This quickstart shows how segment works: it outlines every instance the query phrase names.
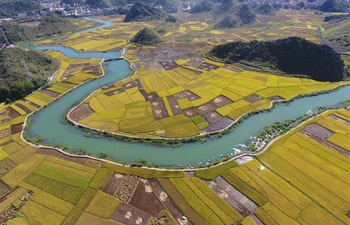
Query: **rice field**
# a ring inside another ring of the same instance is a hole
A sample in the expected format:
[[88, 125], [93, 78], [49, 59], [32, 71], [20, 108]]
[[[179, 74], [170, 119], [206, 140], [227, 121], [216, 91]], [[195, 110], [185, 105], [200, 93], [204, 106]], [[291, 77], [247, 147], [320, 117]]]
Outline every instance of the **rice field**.
[[[209, 112], [217, 112], [224, 118], [228, 118], [234, 121], [249, 112], [270, 107], [273, 99], [289, 99], [302, 94], [307, 94], [319, 91], [331, 89], [342, 83], [319, 82], [309, 79], [279, 76], [271, 74], [243, 70], [239, 72], [227, 68], [221, 63], [214, 62], [207, 59], [203, 63], [211, 68], [208, 72], [201, 68], [196, 68], [188, 66], [180, 66], [175, 68], [158, 71], [141, 70], [131, 77], [123, 81], [116, 82], [110, 87], [95, 91], [93, 95], [85, 101], [95, 113], [91, 115], [86, 114], [85, 118], [76, 121], [82, 124], [94, 128], [116, 133], [130, 134], [138, 136], [175, 138], [192, 137], [204, 133], [206, 128], [213, 123], [204, 115]], [[138, 119], [129, 116], [137, 115]], [[229, 99], [223, 101], [223, 97]]]
[[[194, 172], [172, 171], [125, 167], [105, 162], [89, 166], [38, 153], [38, 148], [29, 145], [22, 140], [19, 133], [10, 134], [10, 126], [23, 123], [26, 114], [53, 101], [55, 97], [48, 92], [36, 92], [9, 106], [0, 106], [0, 111], [8, 107], [19, 115], [0, 125], [0, 160], [1, 180], [11, 188], [19, 187], [0, 205], [1, 211], [18, 202], [18, 197], [27, 190], [34, 192], [29, 201], [19, 211], [26, 216], [11, 219], [7, 224], [119, 224], [116, 219], [116, 212], [124, 212], [126, 205], [112, 196], [101, 191], [114, 176], [134, 175], [141, 181], [147, 194], [157, 192], [149, 187], [152, 179], [159, 183], [162, 190], [156, 194], [169, 215], [182, 219], [182, 214], [193, 224], [257, 224], [256, 219], [265, 224], [324, 224], [349, 224], [348, 216], [350, 205], [348, 197], [350, 160], [345, 156], [350, 150], [349, 133], [350, 113], [345, 110], [328, 112], [307, 124], [314, 123], [330, 131], [333, 135], [320, 141], [318, 137], [304, 135], [302, 127], [278, 140], [265, 153], [242, 165], [232, 161]], [[189, 59], [180, 58], [175, 60], [174, 68], [149, 69], [145, 63], [136, 74], [107, 88], [97, 91], [85, 102], [90, 108], [89, 114], [78, 122], [97, 129], [149, 137], [164, 137], [175, 138], [190, 137], [200, 134], [214, 122], [208, 115], [216, 115], [234, 120], [251, 111], [268, 107], [273, 96], [286, 99], [299, 95], [333, 88], [340, 83], [317, 82], [310, 79], [282, 77], [270, 74], [247, 71], [240, 68], [229, 68], [222, 64], [205, 59], [195, 67]], [[204, 49], [228, 40], [239, 40], [246, 41], [254, 39], [264, 40], [275, 39], [297, 31], [309, 40], [317, 42], [312, 33], [318, 26], [315, 21], [303, 18], [295, 19], [296, 15], [287, 11], [288, 21], [274, 22], [258, 18], [262, 26], [269, 27], [264, 33], [243, 28], [231, 32], [212, 30], [206, 22], [190, 22], [175, 26], [165, 36], [172, 41], [179, 35], [200, 32], [206, 37], [196, 36], [192, 41], [205, 43]], [[120, 18], [100, 17], [113, 20], [115, 26], [84, 34], [75, 34], [60, 40], [41, 42], [48, 45], [62, 44], [80, 51], [108, 51], [122, 48], [128, 44], [125, 40], [137, 32], [146, 23], [123, 24]], [[44, 51], [61, 62], [55, 83], [45, 89], [54, 93], [61, 94], [80, 84], [101, 74], [100, 59], [70, 59], [57, 52]], [[257, 209], [245, 217], [231, 205], [225, 193], [219, 193], [209, 184], [218, 178], [222, 178], [257, 205]], [[139, 57], [137, 48], [124, 55], [132, 63], [143, 63], [143, 59]], [[157, 51], [156, 47], [142, 47], [140, 51]], [[137, 207], [131, 209], [144, 216]], [[0, 120], [10, 118], [1, 115]]]

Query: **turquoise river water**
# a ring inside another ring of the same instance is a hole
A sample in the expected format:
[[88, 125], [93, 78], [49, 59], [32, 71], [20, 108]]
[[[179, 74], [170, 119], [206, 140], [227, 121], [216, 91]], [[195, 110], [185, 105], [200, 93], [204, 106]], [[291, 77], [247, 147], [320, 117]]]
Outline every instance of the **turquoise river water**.
[[[275, 122], [281, 122], [288, 119], [294, 119], [304, 114], [309, 110], [319, 106], [329, 107], [337, 104], [341, 101], [350, 99], [350, 86], [345, 86], [334, 92], [326, 94], [298, 99], [287, 105], [279, 104], [271, 112], [258, 114], [250, 117], [239, 125], [235, 130], [219, 139], [211, 139], [204, 143], [189, 143], [177, 148], [169, 147], [159, 147], [151, 145], [138, 143], [131, 143], [105, 138], [94, 138], [84, 136], [84, 131], [74, 126], [60, 123], [64, 116], [76, 103], [80, 102], [84, 99], [92, 92], [100, 87], [123, 79], [131, 72], [128, 62], [124, 60], [119, 60], [103, 63], [106, 75], [98, 79], [86, 83], [68, 93], [58, 100], [36, 113], [31, 120], [27, 135], [31, 138], [40, 136], [43, 140], [42, 144], [57, 145], [65, 145], [72, 149], [85, 149], [90, 152], [97, 155], [102, 151], [117, 159], [127, 162], [131, 162], [137, 159], [145, 159], [150, 162], [165, 166], [185, 165], [202, 163], [206, 163], [208, 160], [219, 159], [221, 154], [233, 154], [231, 148], [237, 145], [249, 143], [250, 137], [257, 135], [267, 126]], [[80, 53], [70, 48], [58, 46], [42, 46], [35, 49], [47, 49], [59, 51], [71, 58], [102, 58], [106, 59], [120, 56], [122, 52], [111, 52], [107, 53], [97, 52]], [[103, 25], [93, 29], [98, 29], [110, 25], [105, 23]]]

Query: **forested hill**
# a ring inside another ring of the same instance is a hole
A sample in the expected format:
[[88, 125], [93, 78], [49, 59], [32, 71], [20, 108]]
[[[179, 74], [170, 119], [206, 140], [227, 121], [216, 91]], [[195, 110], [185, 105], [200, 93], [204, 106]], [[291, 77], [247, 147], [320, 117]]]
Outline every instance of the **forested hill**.
[[[43, 37], [50, 36], [56, 34], [65, 33], [73, 31], [77, 31], [78, 27], [72, 24], [69, 20], [62, 18], [58, 17], [58, 16], [54, 14], [49, 16], [44, 17], [40, 23], [37, 27], [31, 27], [22, 25], [15, 22], [4, 22], [0, 23], [0, 27], [4, 32], [7, 38], [10, 43], [16, 43], [21, 41], [25, 41]], [[5, 43], [3, 35], [0, 35], [0, 43]]]
[[130, 42], [143, 45], [152, 45], [159, 44], [166, 41], [167, 40], [150, 28], [146, 27], [141, 30], [133, 37], [131, 38]]
[[54, 59], [39, 52], [30, 50], [27, 51], [22, 49], [17, 48], [15, 49], [0, 49], [0, 102], [3, 102], [7, 100], [13, 100], [20, 99], [37, 89], [46, 83], [48, 75], [50, 74], [54, 61]]
[[144, 21], [159, 20], [163, 20], [167, 22], [175, 22], [178, 20], [174, 17], [169, 15], [162, 10], [160, 9], [154, 8], [150, 6], [139, 3], [135, 3], [137, 4], [134, 4], [126, 15], [124, 22], [139, 22]]
[[298, 37], [289, 37], [289, 38], [272, 41], [264, 41], [262, 42], [254, 41], [246, 43], [240, 42], [233, 42], [220, 45], [213, 48], [207, 55], [207, 56], [221, 59], [230, 63], [234, 62], [245, 61], [260, 65], [269, 66], [289, 74], [300, 74], [305, 75], [315, 80], [322, 81], [339, 81], [344, 79], [345, 74], [344, 63], [340, 55], [327, 45], [319, 45]]
[[0, 0], [0, 18], [3, 17], [11, 17], [17, 15], [17, 13], [23, 12], [36, 11], [41, 9], [42, 8], [39, 3], [36, 2], [38, 1], [30, 0]]

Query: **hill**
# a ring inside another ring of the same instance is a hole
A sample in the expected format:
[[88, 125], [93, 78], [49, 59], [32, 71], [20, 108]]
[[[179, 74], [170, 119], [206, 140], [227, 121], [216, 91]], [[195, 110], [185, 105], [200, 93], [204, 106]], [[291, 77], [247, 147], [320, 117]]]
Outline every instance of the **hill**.
[[255, 13], [263, 15], [270, 15], [272, 16], [277, 14], [276, 11], [276, 10], [271, 4], [267, 3], [264, 4], [258, 7], [255, 10], [254, 9]]
[[54, 14], [49, 15], [51, 16], [47, 16], [42, 19], [40, 23], [35, 29], [36, 32], [38, 37], [49, 36], [57, 34], [65, 33], [73, 31], [75, 31], [79, 28], [73, 24], [68, 20], [64, 18], [62, 18]]
[[[68, 20], [63, 18], [57, 17], [59, 16], [52, 14], [54, 15], [45, 16], [37, 27], [31, 27], [22, 25], [15, 22], [4, 22], [0, 23], [0, 27], [3, 31], [6, 37], [10, 43], [18, 43], [16, 42], [31, 40], [37, 38], [49, 36], [57, 34], [70, 32], [79, 29]], [[0, 43], [5, 43], [3, 35], [0, 35]]]
[[213, 5], [210, 1], [206, 0], [203, 1], [197, 4], [191, 9], [190, 13], [202, 13], [211, 11], [213, 9]]
[[167, 22], [176, 22], [177, 20], [176, 18], [169, 15], [162, 10], [156, 8], [152, 8], [151, 6], [140, 4], [142, 3], [135, 3], [126, 15], [124, 22], [137, 22], [144, 21], [159, 20], [163, 20]]
[[42, 53], [36, 51], [28, 50], [28, 51], [21, 49], [18, 48], [14, 49], [0, 49], [0, 102], [6, 101], [7, 99], [12, 100], [20, 99], [37, 89], [46, 83], [47, 77], [52, 69], [54, 61], [52, 58], [47, 56]]
[[219, 5], [214, 9], [213, 10], [213, 15], [216, 17], [220, 17], [224, 15], [235, 5], [235, 1], [233, 0], [223, 0], [221, 4]]
[[130, 41], [130, 42], [143, 45], [153, 45], [165, 42], [166, 40], [166, 39], [158, 34], [153, 30], [151, 28], [145, 27], [136, 34]]
[[23, 12], [36, 11], [42, 9], [42, 8], [38, 2], [33, 0], [0, 0], [0, 18], [3, 17], [12, 17], [17, 15], [17, 13]]
[[254, 41], [246, 43], [238, 42], [232, 42], [214, 47], [208, 54], [209, 57], [215, 57], [230, 62], [246, 61], [260, 65], [265, 65], [289, 74], [302, 74], [317, 81], [339, 81], [344, 79], [344, 63], [339, 54], [327, 45], [319, 45], [298, 37], [289, 37], [289, 38], [272, 41], [266, 41], [262, 42]]
[[226, 17], [217, 23], [214, 27], [218, 29], [222, 29], [231, 28], [235, 27], [240, 26], [248, 25], [254, 22], [255, 22], [256, 16], [249, 7], [245, 4], [239, 4], [231, 9]]

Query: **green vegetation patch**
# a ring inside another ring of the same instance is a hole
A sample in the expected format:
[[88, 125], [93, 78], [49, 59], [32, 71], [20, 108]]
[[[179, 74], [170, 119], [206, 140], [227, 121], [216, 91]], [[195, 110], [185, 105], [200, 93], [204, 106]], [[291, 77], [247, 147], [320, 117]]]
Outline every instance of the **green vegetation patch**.
[[35, 174], [48, 178], [73, 186], [83, 189], [87, 187], [90, 181], [90, 179], [73, 174], [68, 172], [51, 167], [43, 165], [40, 165], [34, 169], [33, 172]]
[[64, 200], [73, 204], [74, 204], [78, 203], [84, 192], [84, 190], [80, 188], [76, 187], [51, 179], [32, 173], [25, 178], [24, 181], [25, 182], [34, 186], [46, 192]]

